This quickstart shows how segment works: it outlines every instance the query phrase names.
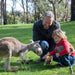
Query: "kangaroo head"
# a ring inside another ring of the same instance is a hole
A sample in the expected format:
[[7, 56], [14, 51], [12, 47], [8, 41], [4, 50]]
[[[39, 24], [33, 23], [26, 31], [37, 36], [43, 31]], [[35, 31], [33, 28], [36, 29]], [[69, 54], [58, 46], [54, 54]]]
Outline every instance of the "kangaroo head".
[[31, 48], [33, 52], [40, 56], [42, 53], [43, 52], [41, 47], [39, 43], [39, 41], [34, 42], [33, 40], [30, 40], [31, 44]]

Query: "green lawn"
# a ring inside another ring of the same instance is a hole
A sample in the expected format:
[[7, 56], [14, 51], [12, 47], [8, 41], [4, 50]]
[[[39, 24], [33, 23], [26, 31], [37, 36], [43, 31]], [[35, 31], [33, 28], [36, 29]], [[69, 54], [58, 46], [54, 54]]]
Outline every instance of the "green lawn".
[[[4, 65], [3, 67], [5, 60], [4, 58], [2, 62], [1, 60], [0, 67], [0, 75], [71, 75], [71, 71], [70, 71], [69, 67], [62, 67], [64, 68], [55, 65], [57, 64], [57, 63], [53, 61], [52, 64], [48, 65], [45, 65], [45, 62], [44, 62], [37, 64], [34, 62], [40, 57], [38, 56], [32, 52], [30, 51], [31, 52], [27, 52], [29, 53], [24, 56], [28, 59], [29, 59], [29, 57], [34, 60], [31, 62], [29, 63], [31, 64], [21, 64], [20, 62], [16, 62], [17, 59], [19, 59], [19, 57], [12, 57], [11, 60], [11, 65], [14, 66], [20, 66], [22, 70], [21, 70], [14, 72], [4, 72], [4, 67], [3, 69]], [[14, 37], [21, 41], [23, 43], [29, 43], [30, 39], [32, 39], [32, 30], [33, 24], [14, 24], [12, 25], [7, 25], [3, 26], [5, 25], [0, 25], [0, 38], [5, 37]], [[61, 29], [66, 32], [67, 38], [68, 36], [68, 40], [75, 48], [75, 43], [74, 45], [75, 41], [75, 22], [64, 22], [60, 23], [61, 25]], [[75, 71], [75, 66], [73, 66], [73, 70]]]

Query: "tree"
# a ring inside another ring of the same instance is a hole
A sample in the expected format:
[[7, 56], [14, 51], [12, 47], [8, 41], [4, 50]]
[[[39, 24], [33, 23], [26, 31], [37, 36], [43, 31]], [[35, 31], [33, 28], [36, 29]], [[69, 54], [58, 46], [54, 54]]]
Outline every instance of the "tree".
[[69, 7], [68, 9], [69, 4], [68, 6], [69, 2], [69, 0], [66, 0], [65, 3], [65, 10], [63, 18], [64, 18], [63, 21], [68, 21], [68, 11]]
[[1, 25], [7, 24], [6, 11], [6, 0], [1, 0]]
[[36, 6], [37, 0], [32, 0], [34, 3], [34, 9], [35, 15], [34, 16], [35, 20], [37, 20], [36, 13]]
[[26, 0], [26, 21], [28, 24], [28, 0]]
[[21, 6], [23, 10], [24, 16], [23, 17], [25, 23], [25, 20], [27, 24], [29, 22], [28, 19], [28, 0], [21, 0], [20, 6]]
[[1, 0], [0, 2], [0, 14], [1, 12]]
[[35, 20], [41, 19], [39, 18], [46, 12], [44, 11], [52, 10], [50, 6], [49, 7], [49, 2], [45, 0], [32, 0], [34, 4], [34, 14], [35, 12], [34, 16]]
[[53, 8], [55, 17], [55, 20], [57, 20], [57, 14], [56, 16], [57, 12], [56, 4], [60, 4], [62, 0], [47, 0], [52, 4]]
[[4, 25], [7, 24], [7, 20], [6, 9], [6, 0], [5, 0], [4, 7]]
[[75, 21], [75, 0], [71, 0], [71, 21]]
[[13, 4], [12, 9], [12, 14], [14, 17], [13, 22], [14, 20], [14, 25], [15, 23], [15, 10], [16, 4], [16, 0], [12, 0]]
[[4, 25], [4, 0], [1, 0], [1, 25]]
[[21, 7], [23, 8], [24, 18], [24, 23], [25, 21], [25, 15], [26, 17], [25, 12], [25, 4], [24, 0], [21, 0]]

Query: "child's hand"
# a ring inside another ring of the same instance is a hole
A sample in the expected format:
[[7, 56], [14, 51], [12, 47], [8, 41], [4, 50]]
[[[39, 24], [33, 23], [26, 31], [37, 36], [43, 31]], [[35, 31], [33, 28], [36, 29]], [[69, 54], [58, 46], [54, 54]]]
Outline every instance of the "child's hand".
[[48, 56], [51, 54], [47, 53], [47, 57]]
[[56, 53], [56, 57], [59, 57], [60, 56], [59, 53]]
[[47, 56], [50, 55], [49, 53], [45, 55], [44, 55], [42, 59], [46, 59]]
[[41, 58], [43, 59], [46, 59], [47, 55], [45, 55]]

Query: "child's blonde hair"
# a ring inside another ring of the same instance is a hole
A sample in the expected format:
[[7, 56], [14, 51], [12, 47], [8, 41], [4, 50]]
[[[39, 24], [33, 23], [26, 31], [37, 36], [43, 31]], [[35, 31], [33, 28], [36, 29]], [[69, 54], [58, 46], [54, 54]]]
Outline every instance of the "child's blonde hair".
[[61, 31], [63, 30], [57, 29], [53, 31], [52, 36], [54, 38], [56, 36], [60, 37], [62, 39], [66, 39], [67, 41], [67, 35], [66, 37], [65, 32]]

